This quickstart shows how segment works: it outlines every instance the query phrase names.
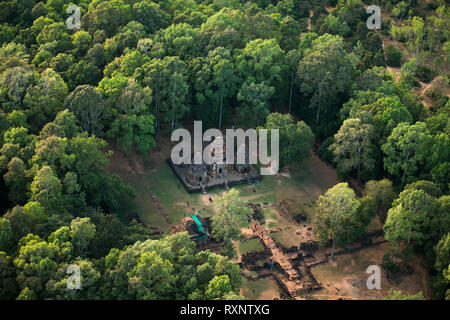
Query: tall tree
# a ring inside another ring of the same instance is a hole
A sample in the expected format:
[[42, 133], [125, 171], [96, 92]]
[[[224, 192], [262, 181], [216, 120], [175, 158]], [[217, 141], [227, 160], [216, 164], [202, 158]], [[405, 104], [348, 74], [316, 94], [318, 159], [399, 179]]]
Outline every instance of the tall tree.
[[373, 140], [375, 132], [374, 127], [369, 124], [365, 124], [358, 118], [356, 119], [349, 119], [345, 120], [338, 132], [334, 137], [334, 142], [328, 149], [334, 153], [334, 160], [337, 164], [338, 170], [343, 173], [348, 173], [355, 169], [357, 170], [357, 182], [359, 185], [360, 179], [360, 174], [361, 168], [368, 171], [374, 168], [375, 162], [373, 155]]
[[237, 88], [236, 87], [238, 79], [237, 75], [236, 75], [230, 51], [222, 47], [218, 47], [208, 53], [209, 66], [212, 68], [212, 83], [215, 90], [215, 94], [218, 98], [219, 102], [219, 113], [218, 128], [221, 129], [222, 125], [223, 102], [234, 94]]
[[224, 240], [229, 241], [237, 239], [240, 234], [240, 229], [243, 227], [248, 226], [252, 212], [251, 208], [246, 205], [246, 203], [239, 198], [239, 191], [235, 189], [232, 189], [225, 193], [220, 197], [215, 197], [214, 204], [216, 212], [212, 218], [212, 232], [214, 237], [220, 240]]
[[318, 236], [320, 246], [326, 246], [331, 239], [332, 243], [332, 250], [331, 257], [334, 261], [335, 244], [344, 245], [353, 241], [360, 235], [359, 223], [357, 214], [360, 204], [353, 190], [349, 188], [347, 183], [339, 183], [318, 198], [316, 205], [315, 231]]
[[255, 83], [253, 82], [249, 83], [245, 82], [239, 90], [236, 99], [242, 103], [238, 106], [237, 111], [242, 122], [249, 126], [254, 126], [261, 125], [271, 110], [268, 101], [275, 91], [275, 88], [267, 86], [264, 82], [260, 83]]
[[39, 130], [47, 123], [53, 120], [57, 113], [62, 110], [64, 100], [68, 93], [68, 88], [61, 76], [51, 69], [47, 69], [39, 76], [39, 80], [37, 84], [28, 88], [24, 99], [24, 103], [27, 108], [28, 121], [35, 130]]
[[378, 214], [384, 222], [386, 218], [388, 210], [391, 208], [393, 200], [398, 196], [395, 192], [391, 181], [387, 179], [383, 179], [378, 181], [372, 180], [367, 182], [365, 187], [364, 194], [369, 197], [373, 198], [375, 202], [377, 214]]
[[268, 86], [274, 86], [282, 79], [281, 75], [286, 68], [285, 59], [285, 54], [274, 39], [262, 40], [264, 39], [257, 39], [247, 43], [246, 47], [236, 53], [235, 62], [236, 60], [236, 68], [243, 82], [252, 82], [259, 83], [263, 82]]
[[90, 241], [95, 237], [96, 229], [95, 225], [90, 221], [90, 218], [81, 218], [79, 217], [71, 221], [70, 228], [70, 233], [71, 239], [74, 249], [76, 253], [82, 256], [84, 255]]
[[7, 251], [12, 243], [12, 237], [13, 237], [11, 225], [10, 221], [6, 219], [0, 218], [0, 251]]
[[180, 119], [189, 109], [186, 103], [188, 91], [188, 84], [186, 78], [186, 64], [177, 57], [172, 56], [168, 56], [161, 59], [154, 59], [143, 66], [143, 83], [151, 88], [153, 92], [153, 96], [156, 107], [156, 128], [159, 128], [160, 118], [160, 111], [166, 111], [165, 120], [170, 123], [173, 129], [176, 120]]
[[292, 106], [293, 90], [295, 82], [296, 77], [295, 77], [298, 67], [299, 62], [301, 58], [301, 55], [302, 51], [298, 49], [293, 49], [288, 52], [286, 56], [287, 59], [290, 72], [290, 89], [289, 98], [288, 113], [291, 113]]
[[350, 55], [346, 53], [344, 43], [342, 37], [325, 34], [313, 41], [311, 49], [307, 49], [299, 64], [297, 74], [301, 83], [300, 88], [302, 92], [311, 96], [310, 107], [317, 109], [316, 118], [316, 124], [318, 126], [321, 106], [325, 106], [325, 113], [327, 113], [328, 107], [331, 106], [333, 101], [336, 101], [338, 95], [344, 93], [350, 85], [355, 67], [355, 59]]
[[31, 185], [31, 199], [40, 203], [45, 209], [54, 210], [61, 208], [62, 203], [62, 185], [60, 181], [53, 171], [49, 166], [43, 166], [37, 173]]
[[91, 135], [101, 135], [103, 128], [102, 120], [105, 116], [107, 112], [106, 105], [99, 92], [89, 85], [81, 85], [69, 94], [64, 103], [66, 108], [73, 112], [80, 126]]
[[405, 240], [408, 246], [413, 242], [418, 245], [423, 245], [428, 238], [432, 215], [436, 208], [435, 202], [432, 197], [421, 190], [411, 189], [407, 189], [400, 194], [398, 199], [394, 200], [393, 207], [389, 210], [384, 229], [386, 239], [394, 244], [394, 249], [398, 249], [399, 241]]
[[422, 122], [417, 122], [416, 124], [412, 125], [401, 123], [393, 130], [387, 141], [382, 147], [383, 152], [385, 153], [384, 164], [385, 169], [393, 176], [399, 179], [404, 184], [411, 182], [419, 178], [417, 175], [420, 168], [425, 164], [429, 151], [430, 145], [432, 141], [432, 137], [428, 132], [424, 123]]
[[153, 135], [155, 131], [154, 122], [154, 116], [150, 109], [152, 100], [151, 89], [147, 87], [143, 88], [135, 81], [130, 79], [120, 93], [114, 104], [115, 108], [113, 109], [116, 119], [112, 122], [111, 127], [107, 134], [110, 137], [115, 137], [120, 148], [127, 154], [129, 154], [133, 145], [136, 145], [137, 151], [144, 156], [148, 155], [151, 147], [155, 145], [155, 140]]
[[14, 203], [23, 204], [26, 200], [26, 195], [27, 185], [29, 185], [29, 182], [27, 178], [27, 173], [25, 165], [22, 159], [17, 157], [13, 157], [9, 162], [7, 167], [7, 171], [3, 177], [5, 182], [9, 187], [9, 191], [8, 196], [10, 200]]
[[284, 167], [286, 165], [294, 163], [300, 163], [304, 160], [309, 157], [311, 153], [310, 149], [314, 140], [314, 134], [308, 125], [303, 121], [299, 121], [295, 124], [293, 118], [290, 114], [270, 113], [267, 117], [264, 128], [270, 131], [272, 129], [279, 129], [280, 141], [280, 167]]

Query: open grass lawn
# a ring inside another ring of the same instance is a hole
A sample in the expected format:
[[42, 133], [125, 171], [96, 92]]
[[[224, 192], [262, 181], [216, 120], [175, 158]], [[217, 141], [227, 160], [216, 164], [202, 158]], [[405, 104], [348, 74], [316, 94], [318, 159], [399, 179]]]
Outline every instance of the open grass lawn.
[[287, 249], [291, 248], [293, 246], [298, 246], [299, 244], [298, 236], [296, 236], [294, 231], [288, 230], [284, 231], [282, 231], [271, 233], [271, 236], [276, 242], [282, 246]]
[[243, 278], [243, 282], [241, 288], [241, 294], [247, 299], [255, 300], [256, 299], [265, 299], [272, 300], [275, 298], [279, 298], [281, 291], [276, 282], [272, 277], [265, 277], [255, 280], [250, 280], [246, 278]]
[[[156, 170], [151, 173], [146, 173], [145, 177], [152, 191], [161, 202], [169, 216], [171, 223], [178, 224], [186, 216], [192, 215], [196, 212], [201, 216], [210, 216], [212, 213], [211, 208], [204, 204], [201, 199], [201, 193], [197, 193], [191, 194], [187, 192], [170, 167], [166, 162], [164, 162], [159, 164]], [[187, 206], [187, 202], [189, 202], [189, 207]]]
[[134, 210], [130, 212], [136, 211], [145, 223], [153, 226], [157, 226], [166, 232], [170, 227], [164, 218], [159, 212], [158, 209], [152, 200], [151, 197], [146, 189], [145, 182], [133, 175], [128, 182], [134, 187], [137, 197], [134, 202], [130, 205]]
[[108, 166], [108, 171], [116, 174], [133, 187], [137, 196], [134, 201], [123, 206], [119, 211], [119, 216], [121, 220], [125, 222], [128, 214], [135, 212], [137, 212], [143, 221], [147, 224], [157, 226], [166, 231], [170, 227], [165, 220], [164, 217], [158, 214], [158, 210], [147, 191], [146, 188], [145, 182], [140, 175], [135, 174], [129, 167], [124, 155], [117, 151], [116, 151], [110, 160], [110, 164]]
[[252, 238], [254, 239], [250, 239], [244, 240], [239, 242], [239, 251], [241, 255], [243, 255], [247, 253], [252, 251], [259, 252], [264, 251], [264, 248], [259, 239], [260, 238]]

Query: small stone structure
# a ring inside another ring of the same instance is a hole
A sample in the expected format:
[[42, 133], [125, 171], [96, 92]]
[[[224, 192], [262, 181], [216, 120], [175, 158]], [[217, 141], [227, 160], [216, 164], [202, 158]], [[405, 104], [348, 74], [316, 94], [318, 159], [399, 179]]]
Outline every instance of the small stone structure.
[[[200, 164], [195, 164], [191, 161], [192, 164], [182, 164], [178, 165], [174, 164], [170, 158], [166, 159], [168, 163], [188, 192], [204, 192], [208, 189], [216, 187], [222, 187], [229, 189], [232, 185], [242, 183], [253, 183], [261, 181], [261, 177], [258, 171], [253, 165], [249, 164], [249, 159], [248, 150], [243, 143], [235, 151], [234, 164], [226, 164], [226, 142], [224, 137], [217, 137], [211, 144], [207, 145], [205, 150], [213, 157], [217, 154], [223, 154], [223, 161], [214, 161], [211, 165], [204, 162]], [[238, 154], [244, 155], [245, 151], [245, 163], [241, 164], [236, 163]], [[191, 158], [194, 159], [195, 155]]]

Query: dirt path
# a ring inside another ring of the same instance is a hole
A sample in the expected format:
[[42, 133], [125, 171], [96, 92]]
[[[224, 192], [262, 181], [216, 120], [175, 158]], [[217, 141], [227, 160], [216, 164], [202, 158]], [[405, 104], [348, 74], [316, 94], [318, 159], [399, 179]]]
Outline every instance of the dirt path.
[[419, 81], [421, 85], [421, 91], [422, 89], [421, 93], [422, 97], [423, 95], [424, 97], [426, 92], [432, 84], [432, 82], [431, 82], [428, 84], [427, 84], [423, 82]]
[[260, 225], [259, 223], [253, 222], [252, 227], [255, 234], [262, 240], [265, 245], [272, 253], [273, 261], [278, 263], [282, 269], [286, 272], [287, 278], [284, 282], [291, 296], [300, 300], [304, 299], [298, 296], [298, 291], [304, 289], [304, 287], [301, 281], [301, 277], [299, 273], [294, 269], [291, 263], [278, 245], [270, 236], [265, 228]]

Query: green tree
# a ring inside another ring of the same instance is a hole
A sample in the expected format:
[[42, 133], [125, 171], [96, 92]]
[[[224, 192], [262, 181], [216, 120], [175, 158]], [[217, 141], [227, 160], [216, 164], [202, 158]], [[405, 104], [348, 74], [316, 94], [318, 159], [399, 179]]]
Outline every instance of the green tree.
[[96, 229], [95, 225], [90, 221], [90, 218], [82, 218], [78, 217], [73, 220], [70, 225], [70, 234], [73, 245], [75, 250], [78, 254], [83, 255], [87, 248], [90, 241], [95, 237]]
[[107, 112], [106, 105], [101, 96], [92, 86], [86, 85], [81, 85], [69, 94], [64, 102], [65, 108], [68, 108], [75, 116], [82, 129], [90, 134], [101, 134], [103, 127], [102, 120]]
[[25, 165], [22, 159], [15, 157], [13, 157], [9, 162], [7, 166], [7, 171], [3, 177], [5, 182], [9, 187], [9, 191], [8, 196], [10, 200], [14, 203], [23, 203], [26, 199], [26, 195], [27, 185], [29, 182], [27, 178], [27, 173]]
[[391, 45], [386, 48], [386, 64], [392, 67], [400, 67], [401, 65], [402, 52], [396, 47]]
[[223, 299], [225, 295], [231, 291], [232, 291], [232, 287], [230, 283], [230, 280], [227, 275], [223, 275], [221, 276], [217, 276], [212, 279], [208, 285], [208, 287], [205, 293], [206, 293], [206, 297], [211, 300], [216, 300]]
[[354, 60], [350, 55], [346, 53], [342, 37], [326, 34], [312, 41], [312, 47], [306, 51], [299, 63], [297, 74], [301, 84], [300, 89], [304, 94], [311, 95], [310, 108], [317, 108], [316, 119], [316, 124], [318, 126], [321, 106], [325, 106], [325, 114], [332, 101], [335, 101], [338, 95], [344, 93], [348, 88], [350, 84], [355, 66]]
[[360, 179], [360, 175], [361, 169], [368, 171], [372, 170], [376, 164], [373, 155], [373, 142], [375, 131], [373, 126], [369, 124], [365, 124], [359, 119], [347, 119], [344, 122], [338, 132], [334, 137], [334, 142], [328, 149], [334, 153], [334, 160], [337, 164], [338, 170], [343, 173], [348, 173], [356, 169], [357, 171], [357, 182], [359, 185]]
[[80, 132], [80, 128], [77, 124], [77, 122], [74, 114], [67, 109], [65, 109], [57, 114], [54, 121], [54, 124], [60, 127], [64, 133], [64, 137], [71, 138], [75, 136]]
[[138, 259], [135, 267], [131, 270], [129, 282], [132, 290], [135, 290], [137, 299], [153, 300], [169, 298], [174, 289], [175, 279], [173, 274], [174, 268], [171, 262], [163, 258], [157, 252], [144, 252]]
[[228, 282], [233, 292], [238, 292], [241, 282], [240, 268], [235, 263], [222, 256], [215, 254], [208, 250], [196, 251], [195, 243], [191, 242], [187, 232], [182, 232], [155, 240], [138, 241], [122, 250], [112, 248], [110, 252], [105, 258], [105, 272], [99, 293], [102, 297], [111, 299], [207, 299], [206, 292], [212, 279], [216, 277], [226, 276], [229, 280]]
[[55, 210], [61, 208], [62, 192], [62, 185], [60, 181], [53, 171], [50, 166], [43, 166], [37, 173], [32, 182], [31, 187], [31, 199], [38, 202], [46, 209]]
[[331, 257], [334, 261], [335, 244], [344, 245], [353, 241], [360, 235], [359, 230], [358, 211], [360, 204], [353, 190], [349, 188], [347, 183], [339, 183], [325, 193], [325, 195], [321, 195], [317, 201], [316, 208], [315, 231], [318, 236], [320, 246], [326, 246], [331, 239], [332, 241], [332, 252]]
[[436, 256], [435, 269], [438, 273], [442, 273], [445, 269], [447, 269], [450, 264], [450, 233], [445, 234], [442, 238], [437, 244], [434, 249]]
[[282, 49], [286, 52], [293, 50], [297, 47], [298, 41], [302, 32], [306, 31], [306, 27], [305, 20], [296, 21], [292, 16], [286, 16], [281, 20], [280, 29], [280, 34], [281, 34], [279, 42]]
[[420, 180], [409, 184], [405, 186], [404, 190], [413, 189], [418, 190], [422, 190], [432, 197], [434, 198], [438, 198], [442, 196], [442, 192], [437, 184], [433, 183], [434, 182], [424, 180]]
[[382, 221], [386, 220], [388, 210], [391, 208], [393, 202], [397, 195], [393, 188], [392, 182], [387, 179], [383, 179], [378, 181], [374, 180], [368, 181], [365, 186], [364, 194], [374, 199], [376, 206], [377, 214], [381, 217]]
[[282, 74], [286, 67], [285, 62], [285, 54], [274, 39], [269, 39], [265, 40], [261, 39], [257, 39], [247, 43], [244, 49], [238, 51], [235, 58], [236, 62], [236, 69], [240, 77], [244, 83], [252, 82], [259, 83], [263, 83], [267, 86], [276, 86], [278, 82], [282, 80]]
[[177, 57], [182, 60], [186, 61], [195, 56], [199, 56], [199, 49], [196, 40], [198, 32], [198, 29], [195, 28], [186, 23], [179, 23], [177, 24], [172, 24], [166, 28], [160, 30], [155, 34], [154, 41], [161, 43], [168, 56]]
[[[63, 300], [77, 300], [84, 299], [91, 300], [98, 299], [97, 288], [101, 277], [100, 273], [96, 268], [93, 262], [79, 258], [77, 258], [69, 263], [62, 263], [58, 268], [53, 278], [49, 280], [46, 286], [47, 292], [52, 299]], [[68, 290], [68, 279], [71, 275], [67, 273], [68, 268], [70, 265], [74, 265], [80, 268], [80, 285], [81, 285], [80, 289], [74, 290]]]
[[120, 72], [116, 72], [110, 77], [106, 77], [101, 80], [98, 86], [97, 91], [102, 94], [102, 95], [110, 105], [114, 107], [114, 106], [119, 95], [124, 88], [128, 84], [128, 79], [125, 75]]
[[421, 190], [407, 189], [400, 194], [398, 199], [394, 200], [392, 208], [388, 211], [388, 215], [384, 226], [385, 238], [393, 244], [397, 250], [399, 241], [405, 240], [408, 246], [413, 242], [418, 245], [422, 245], [428, 240], [432, 215], [436, 208], [436, 204], [432, 197]]
[[11, 225], [10, 221], [2, 218], [0, 218], [0, 250], [3, 251], [7, 251], [12, 243], [12, 237], [13, 237]]
[[154, 99], [156, 107], [156, 127], [159, 128], [160, 119], [159, 115], [161, 111], [166, 111], [165, 120], [170, 122], [172, 129], [176, 120], [180, 119], [189, 109], [186, 103], [188, 92], [188, 84], [186, 78], [186, 64], [177, 57], [168, 56], [161, 60], [155, 59], [143, 66], [142, 70], [144, 74], [143, 79], [144, 84], [152, 89]]
[[100, 44], [96, 43], [89, 49], [86, 56], [94, 66], [100, 68], [104, 67], [106, 63], [106, 59], [104, 47]]
[[419, 292], [415, 294], [407, 295], [401, 292], [403, 291], [399, 290], [390, 289], [388, 293], [383, 299], [384, 300], [425, 300], [425, 298], [423, 295], [422, 291]]
[[95, 66], [91, 62], [83, 60], [80, 60], [79, 62], [72, 64], [66, 73], [66, 79], [68, 83], [70, 90], [74, 90], [77, 86], [81, 86], [86, 85], [93, 86], [97, 85], [101, 78], [101, 71]]
[[23, 100], [25, 96], [27, 87], [35, 82], [37, 77], [36, 74], [28, 69], [21, 66], [15, 66], [4, 70], [0, 77], [0, 96], [2, 99], [2, 109], [6, 111], [11, 111], [15, 109], [21, 109], [23, 104]]
[[212, 232], [214, 237], [220, 240], [224, 240], [228, 241], [237, 239], [240, 234], [240, 228], [248, 226], [249, 220], [253, 213], [250, 207], [248, 207], [244, 201], [240, 200], [239, 195], [239, 191], [235, 189], [232, 189], [225, 193], [220, 197], [216, 197], [214, 203], [215, 208], [217, 211], [212, 218]]
[[34, 218], [29, 214], [22, 209], [24, 208], [20, 206], [16, 206], [7, 212], [2, 218], [9, 220], [10, 222], [12, 233], [12, 240], [15, 245], [22, 237], [23, 237], [30, 233], [34, 230], [36, 226], [36, 222]]
[[33, 161], [41, 165], [48, 165], [58, 171], [61, 171], [61, 169], [69, 168], [73, 160], [73, 155], [68, 155], [67, 152], [68, 139], [55, 136], [51, 136], [39, 141], [36, 145], [36, 152]]
[[249, 126], [256, 125], [261, 125], [266, 117], [269, 115], [270, 110], [268, 101], [275, 91], [275, 88], [267, 86], [264, 82], [260, 83], [253, 83], [255, 82], [247, 83], [247, 82], [242, 85], [237, 94], [237, 100], [241, 102], [237, 109], [240, 118], [243, 123]]
[[414, 40], [414, 46], [416, 50], [416, 59], [420, 58], [419, 57], [419, 48], [421, 47], [425, 34], [425, 24], [422, 18], [420, 17], [414, 16], [410, 22], [412, 28]]
[[112, 122], [110, 131], [106, 134], [110, 137], [115, 137], [120, 148], [127, 154], [129, 154], [133, 145], [136, 145], [137, 149], [143, 156], [147, 156], [151, 147], [155, 145], [154, 132], [155, 134], [154, 117], [150, 110], [152, 99], [151, 89], [147, 87], [143, 88], [134, 80], [128, 80], [126, 87], [123, 88], [115, 102], [115, 107], [116, 119]]
[[307, 124], [303, 121], [299, 121], [295, 124], [293, 117], [289, 114], [272, 113], [267, 116], [265, 127], [264, 128], [270, 131], [272, 129], [279, 129], [280, 141], [280, 166], [283, 167], [286, 165], [293, 163], [301, 163], [302, 161], [310, 156], [310, 151], [312, 144], [314, 141], [314, 134]]
[[158, 129], [160, 125], [160, 113], [162, 109], [162, 105], [164, 100], [167, 95], [167, 89], [168, 89], [166, 84], [168, 75], [168, 71], [165, 67], [161, 59], [153, 59], [152, 61], [145, 64], [142, 68], [143, 80], [144, 84], [152, 89], [153, 96], [153, 100], [155, 104], [155, 113], [156, 119], [155, 124], [155, 128]]
[[71, 36], [72, 40], [72, 44], [74, 48], [74, 54], [79, 57], [80, 57], [84, 56], [92, 44], [92, 37], [89, 33], [89, 32], [82, 30], [80, 30], [76, 32]]
[[399, 124], [403, 122], [406, 123], [412, 123], [413, 121], [412, 116], [408, 110], [401, 102], [399, 98], [395, 96], [391, 96], [387, 97], [383, 97], [379, 98], [376, 102], [369, 104], [362, 108], [370, 111], [373, 116], [373, 123], [377, 130], [377, 135], [382, 137], [383, 140], [391, 134], [392, 130]]
[[1, 273], [0, 282], [0, 299], [5, 300], [12, 300], [16, 298], [18, 294], [18, 288], [16, 280], [16, 271], [13, 264], [12, 259], [4, 252], [0, 251], [0, 275]]
[[235, 92], [237, 88], [238, 76], [237, 78], [230, 51], [222, 47], [218, 47], [208, 53], [208, 58], [209, 66], [212, 70], [212, 87], [219, 103], [219, 114], [218, 127], [220, 130], [222, 126], [223, 102], [232, 96]]
[[18, 254], [14, 261], [17, 272], [17, 279], [19, 286], [23, 291], [26, 287], [34, 293], [35, 298], [43, 299], [48, 297], [46, 290], [46, 285], [54, 276], [57, 271], [60, 264], [68, 258], [67, 254], [58, 244], [45, 241], [38, 237], [32, 234], [29, 234], [20, 241]]
[[143, 24], [145, 27], [147, 33], [151, 34], [158, 30], [166, 27], [168, 23], [168, 16], [165, 12], [161, 10], [160, 5], [151, 1], [146, 0], [134, 3], [133, 8], [133, 19]]
[[428, 132], [424, 122], [417, 122], [416, 124], [412, 125], [401, 123], [395, 128], [393, 130], [387, 141], [382, 147], [383, 152], [385, 153], [384, 164], [385, 169], [393, 176], [399, 179], [404, 184], [416, 180], [418, 171], [424, 165], [429, 152], [430, 145], [432, 141], [432, 137]]
[[120, 26], [126, 25], [132, 19], [132, 9], [131, 5], [122, 0], [114, 0], [116, 1], [100, 2], [93, 2], [90, 6], [89, 10], [82, 18], [81, 24], [90, 31], [103, 30], [110, 36], [114, 35]]
[[189, 109], [189, 108], [185, 103], [188, 92], [188, 85], [184, 75], [178, 71], [175, 71], [172, 75], [169, 80], [168, 97], [168, 109], [170, 108], [166, 114], [166, 119], [169, 123], [170, 120], [171, 128], [173, 129], [175, 125], [175, 121], [181, 118]]
[[71, 47], [71, 40], [66, 24], [63, 22], [56, 22], [51, 24], [45, 25], [44, 26], [36, 38], [37, 43], [40, 45], [51, 44], [53, 48], [53, 53], [64, 52]]

